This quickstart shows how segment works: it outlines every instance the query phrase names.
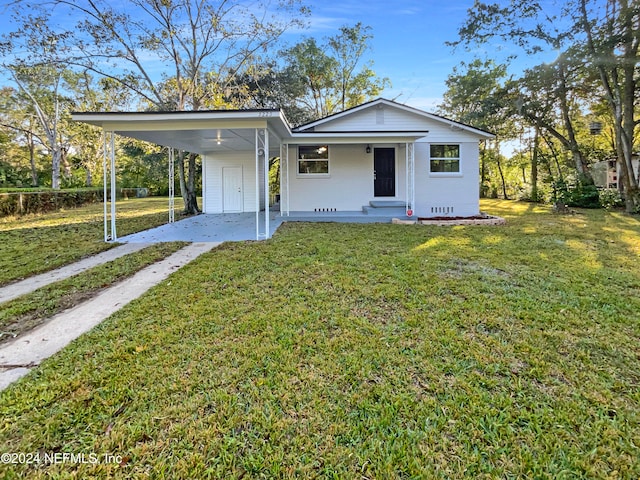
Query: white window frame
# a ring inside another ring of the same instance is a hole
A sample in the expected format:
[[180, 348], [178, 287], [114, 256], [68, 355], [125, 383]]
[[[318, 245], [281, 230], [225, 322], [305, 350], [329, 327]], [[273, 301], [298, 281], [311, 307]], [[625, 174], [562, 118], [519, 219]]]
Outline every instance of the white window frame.
[[[298, 145], [297, 148], [296, 175], [296, 176], [306, 178], [315, 178], [330, 177], [330, 145]], [[327, 172], [317, 173], [300, 173], [300, 161], [312, 162], [310, 161], [319, 161], [327, 163]], [[315, 147], [319, 149], [323, 147], [327, 149], [327, 159], [306, 159], [300, 158], [300, 147], [313, 148]]]
[[[428, 161], [429, 175], [434, 176], [462, 176], [461, 165], [461, 150], [462, 152], [461, 144], [457, 143], [433, 143], [429, 144], [429, 159]], [[442, 145], [451, 146], [458, 146], [458, 157], [431, 157], [431, 146], [440, 146]], [[447, 161], [458, 160], [458, 171], [432, 171], [432, 160], [442, 160]]]

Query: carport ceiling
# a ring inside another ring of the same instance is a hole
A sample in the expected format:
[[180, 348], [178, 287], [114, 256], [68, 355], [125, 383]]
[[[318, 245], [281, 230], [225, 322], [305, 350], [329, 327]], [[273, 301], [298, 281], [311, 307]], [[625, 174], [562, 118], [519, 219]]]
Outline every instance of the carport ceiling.
[[255, 149], [255, 129], [201, 129], [197, 130], [163, 131], [115, 131], [120, 135], [150, 142], [156, 144], [201, 154], [209, 154], [222, 151], [249, 151]]
[[291, 138], [291, 131], [281, 110], [227, 110], [222, 111], [171, 112], [112, 112], [100, 113], [93, 112], [72, 114], [73, 120], [101, 127], [108, 132], [114, 132], [120, 135], [146, 141], [160, 145], [202, 154], [208, 154], [224, 151], [250, 151], [255, 149], [255, 131], [267, 128], [270, 132], [270, 150], [277, 151], [279, 147], [278, 141]]

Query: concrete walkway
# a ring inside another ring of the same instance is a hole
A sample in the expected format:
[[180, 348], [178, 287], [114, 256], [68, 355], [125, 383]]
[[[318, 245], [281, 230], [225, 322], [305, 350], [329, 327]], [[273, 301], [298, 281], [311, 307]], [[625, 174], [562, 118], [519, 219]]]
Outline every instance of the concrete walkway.
[[183, 266], [220, 244], [220, 242], [209, 242], [205, 243], [194, 243], [185, 247], [164, 260], [144, 268], [131, 277], [103, 291], [91, 299], [73, 308], [55, 315], [44, 324], [30, 332], [0, 347], [0, 390], [6, 388], [9, 384], [25, 375], [42, 361], [62, 349], [73, 340], [91, 329], [112, 314], [156, 285]]
[[0, 303], [9, 301], [55, 282], [60, 281], [87, 270], [140, 250], [151, 245], [150, 243], [140, 243], [136, 244], [125, 244], [86, 258], [79, 261], [48, 272], [31, 277], [25, 279], [0, 288]]

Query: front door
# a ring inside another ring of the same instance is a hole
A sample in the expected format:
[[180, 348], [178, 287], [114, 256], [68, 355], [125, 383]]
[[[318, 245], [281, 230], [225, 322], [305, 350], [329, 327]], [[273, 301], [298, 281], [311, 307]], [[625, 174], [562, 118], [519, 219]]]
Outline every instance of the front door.
[[243, 211], [242, 175], [242, 166], [234, 166], [232, 167], [222, 167], [223, 186], [223, 211], [226, 213], [237, 213]]
[[374, 148], [374, 197], [395, 197], [395, 186], [396, 182], [395, 175], [395, 148]]

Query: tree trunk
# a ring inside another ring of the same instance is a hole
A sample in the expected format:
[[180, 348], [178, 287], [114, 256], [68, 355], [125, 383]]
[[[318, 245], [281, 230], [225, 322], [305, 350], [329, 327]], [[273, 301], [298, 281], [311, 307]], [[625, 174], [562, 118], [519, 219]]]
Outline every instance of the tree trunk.
[[177, 157], [178, 161], [178, 168], [181, 194], [183, 199], [184, 208], [183, 213], [186, 215], [192, 215], [201, 213], [197, 203], [197, 198], [195, 190], [196, 163], [195, 160], [197, 155], [192, 153], [188, 155], [188, 172], [185, 172], [185, 152], [181, 152]]
[[544, 135], [543, 134], [543, 138], [545, 142], [549, 148], [553, 157], [557, 172], [558, 172], [558, 178], [560, 182], [564, 182], [563, 174], [556, 150], [554, 147], [552, 142]]
[[507, 200], [509, 199], [507, 192], [505, 179], [500, 160], [500, 144], [497, 138], [495, 139], [494, 148], [495, 149], [494, 153], [498, 169], [501, 179], [503, 195], [503, 198]]
[[501, 179], [502, 186], [503, 196], [504, 199], [508, 200], [509, 198], [507, 193], [505, 180], [503, 172], [499, 158], [496, 159], [498, 169]]
[[29, 133], [27, 137], [28, 139], [28, 144], [30, 161], [31, 177], [32, 181], [31, 184], [33, 188], [39, 186], [39, 181], [38, 174], [35, 157], [35, 145], [33, 139], [33, 135]]
[[487, 188], [486, 183], [486, 141], [482, 141], [482, 147], [480, 155], [481, 162], [480, 179], [480, 197], [484, 199], [487, 195], [488, 186]]
[[534, 138], [533, 150], [531, 158], [531, 199], [534, 203], [539, 201], [538, 186], [538, 152], [539, 132], [536, 127]]
[[61, 162], [63, 175], [66, 180], [68, 180], [72, 177], [71, 170], [71, 166], [68, 160], [68, 152], [67, 148], [62, 147], [64, 148], [61, 148]]
[[91, 168], [89, 166], [85, 166], [86, 177], [85, 178], [85, 185], [88, 187], [92, 187], [93, 180]]
[[577, 172], [590, 183], [594, 183], [588, 165], [579, 147], [570, 114], [570, 110], [568, 102], [568, 90], [566, 82], [566, 76], [565, 65], [563, 56], [560, 56], [558, 63], [558, 71], [559, 75], [558, 92], [561, 113], [565, 129], [567, 133], [569, 149], [572, 153]]
[[60, 173], [61, 167], [62, 153], [58, 146], [54, 145], [52, 156], [52, 189], [60, 189], [61, 185], [61, 177]]

